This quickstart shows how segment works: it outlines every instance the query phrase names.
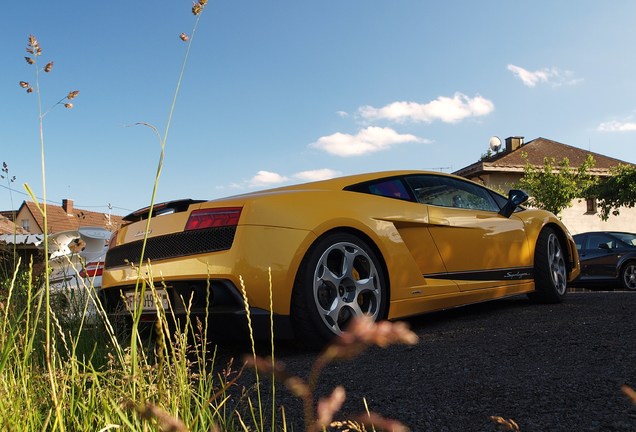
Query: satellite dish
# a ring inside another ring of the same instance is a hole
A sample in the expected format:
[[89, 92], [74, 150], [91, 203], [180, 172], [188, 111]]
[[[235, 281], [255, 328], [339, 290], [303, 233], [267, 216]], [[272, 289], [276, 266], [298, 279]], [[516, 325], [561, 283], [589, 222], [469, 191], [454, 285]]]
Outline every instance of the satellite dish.
[[495, 152], [498, 152], [502, 144], [500, 138], [496, 137], [498, 136], [494, 136], [490, 138], [489, 143], [490, 149]]

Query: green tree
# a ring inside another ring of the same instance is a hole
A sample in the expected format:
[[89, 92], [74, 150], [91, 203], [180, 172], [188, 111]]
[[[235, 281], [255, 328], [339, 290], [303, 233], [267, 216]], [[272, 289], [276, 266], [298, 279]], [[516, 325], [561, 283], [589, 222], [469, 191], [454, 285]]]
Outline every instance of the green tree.
[[544, 167], [537, 167], [529, 163], [527, 159], [527, 154], [522, 154], [526, 163], [524, 167], [524, 175], [519, 182], [518, 187], [527, 191], [531, 197], [529, 202], [531, 206], [547, 210], [555, 214], [559, 214], [564, 209], [571, 206], [574, 199], [587, 197], [590, 189], [595, 185], [595, 179], [589, 172], [595, 165], [594, 159], [590, 154], [579, 167], [571, 167], [568, 157], [557, 163], [555, 158], [544, 157]]
[[603, 220], [607, 220], [610, 215], [619, 216], [619, 207], [634, 207], [636, 203], [636, 167], [632, 165], [618, 165], [611, 169], [611, 175], [604, 179], [602, 179], [590, 189], [590, 196], [596, 197], [598, 201], [598, 207], [600, 212], [600, 216]]

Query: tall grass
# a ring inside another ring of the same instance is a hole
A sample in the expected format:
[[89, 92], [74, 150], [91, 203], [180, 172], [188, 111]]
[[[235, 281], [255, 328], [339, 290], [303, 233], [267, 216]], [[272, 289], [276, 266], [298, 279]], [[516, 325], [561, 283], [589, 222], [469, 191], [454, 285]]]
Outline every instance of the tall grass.
[[[262, 431], [287, 430], [287, 418], [275, 418], [274, 381], [279, 381], [304, 402], [306, 431], [326, 430], [328, 426], [365, 431], [365, 425], [387, 430], [407, 430], [401, 424], [367, 413], [359, 418], [344, 422], [332, 421], [345, 398], [344, 389], [338, 386], [329, 398], [315, 402], [314, 393], [320, 372], [333, 360], [352, 359], [370, 345], [386, 346], [393, 343], [415, 343], [416, 336], [399, 323], [376, 323], [362, 319], [320, 354], [307, 378], [289, 376], [274, 357], [266, 359], [258, 357], [252, 338], [252, 353], [237, 370], [230, 361], [221, 372], [215, 372], [215, 353], [207, 344], [207, 321], [191, 320], [189, 312], [177, 331], [169, 332], [175, 319], [170, 306], [167, 310], [157, 307], [154, 341], [151, 350], [131, 351], [131, 341], [141, 341], [141, 326], [134, 324], [127, 338], [118, 338], [106, 318], [94, 327], [82, 327], [81, 321], [59, 319], [52, 310], [51, 357], [47, 357], [43, 316], [43, 289], [30, 283], [33, 278], [32, 269], [25, 276], [16, 271], [0, 301], [0, 424], [4, 430], [15, 431], [56, 430], [89, 431], [123, 430], [220, 431]], [[261, 378], [263, 374], [271, 376], [271, 412], [269, 421], [260, 394], [265, 391]], [[253, 368], [256, 385], [233, 390], [238, 380], [246, 374], [245, 364]], [[49, 361], [55, 362], [55, 400], [48, 369]], [[152, 272], [141, 284], [156, 294]], [[94, 304], [102, 318], [105, 312], [97, 298]], [[180, 299], [189, 311], [189, 299]]]
[[[222, 376], [215, 376], [209, 369], [196, 367], [199, 361], [205, 362], [206, 348], [203, 344], [190, 344], [185, 332], [168, 335], [159, 329], [155, 353], [140, 351], [135, 359], [129, 350], [115, 338], [104, 338], [104, 325], [85, 328], [78, 335], [73, 335], [73, 330], [77, 330], [77, 324], [52, 318], [54, 331], [50, 340], [51, 358], [46, 357], [45, 331], [42, 320], [43, 310], [43, 291], [32, 285], [20, 287], [17, 272], [1, 300], [0, 357], [0, 424], [3, 430], [28, 431], [49, 430], [93, 431], [120, 428], [127, 430], [155, 430], [159, 427], [169, 430], [213, 430], [223, 424], [223, 430], [243, 430], [234, 428], [234, 407], [225, 409], [230, 399], [220, 397], [229, 387], [236, 374], [229, 372]], [[48, 365], [49, 361], [57, 363], [53, 389], [49, 378]], [[78, 350], [81, 338], [95, 342], [81, 355]], [[160, 328], [168, 323], [164, 316], [159, 318]], [[132, 339], [138, 337], [137, 329], [133, 329]], [[131, 368], [133, 360], [137, 368]]]

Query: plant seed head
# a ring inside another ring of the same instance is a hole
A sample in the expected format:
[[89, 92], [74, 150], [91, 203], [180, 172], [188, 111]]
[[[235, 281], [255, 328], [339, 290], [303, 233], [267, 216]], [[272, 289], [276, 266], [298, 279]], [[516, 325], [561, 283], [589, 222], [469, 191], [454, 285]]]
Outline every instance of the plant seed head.
[[630, 387], [626, 385], [622, 385], [621, 388], [625, 395], [631, 400], [634, 405], [636, 405], [636, 391], [635, 391]]
[[32, 93], [33, 91], [32, 87], [30, 87], [25, 91], [28, 93]]
[[28, 82], [22, 81], [20, 81], [19, 85], [23, 88], [28, 88], [30, 86]]
[[64, 104], [65, 108], [69, 109], [73, 108], [73, 104], [71, 103], [66, 103]]
[[201, 7], [205, 7], [208, 1], [209, 0], [198, 0], [198, 2]]
[[30, 57], [25, 57], [25, 61], [29, 64], [31, 65], [34, 64], [34, 60]]
[[320, 399], [317, 406], [317, 410], [318, 416], [316, 426], [316, 430], [323, 430], [331, 424], [335, 413], [337, 413], [341, 408], [346, 398], [344, 387], [339, 385], [333, 391], [329, 397]]
[[44, 68], [44, 72], [48, 73], [52, 70], [53, 64], [53, 62], [48, 62]]
[[202, 11], [202, 6], [198, 3], [193, 3], [192, 12], [195, 15], [199, 15]]
[[182, 41], [187, 42], [189, 38], [185, 33], [181, 33], [180, 36], [179, 36]]
[[69, 100], [71, 100], [75, 98], [79, 93], [80, 92], [76, 90], [68, 93], [67, 98]]
[[34, 35], [30, 35], [27, 50], [29, 53], [36, 56], [41, 54], [42, 51], [37, 40]]

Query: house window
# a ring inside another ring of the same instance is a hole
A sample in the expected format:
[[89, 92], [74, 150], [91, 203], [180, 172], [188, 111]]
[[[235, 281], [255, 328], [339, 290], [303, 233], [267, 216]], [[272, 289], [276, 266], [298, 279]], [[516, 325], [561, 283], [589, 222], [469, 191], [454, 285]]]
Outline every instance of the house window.
[[590, 214], [596, 214], [597, 210], [597, 204], [596, 199], [592, 198], [588, 198], [590, 199], [587, 199], [587, 213]]
[[21, 223], [22, 228], [28, 231], [29, 231], [29, 220], [27, 219], [23, 219], [22, 218]]

